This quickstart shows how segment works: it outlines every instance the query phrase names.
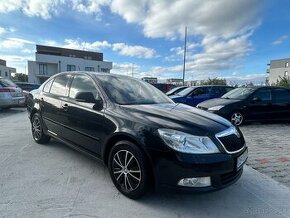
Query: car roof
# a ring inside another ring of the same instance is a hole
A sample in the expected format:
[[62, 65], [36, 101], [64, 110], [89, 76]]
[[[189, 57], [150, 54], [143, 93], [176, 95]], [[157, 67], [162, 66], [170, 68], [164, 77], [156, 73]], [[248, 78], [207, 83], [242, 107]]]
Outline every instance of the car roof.
[[192, 88], [206, 87], [229, 87], [234, 88], [232, 86], [224, 85], [200, 85], [196, 86], [189, 86]]

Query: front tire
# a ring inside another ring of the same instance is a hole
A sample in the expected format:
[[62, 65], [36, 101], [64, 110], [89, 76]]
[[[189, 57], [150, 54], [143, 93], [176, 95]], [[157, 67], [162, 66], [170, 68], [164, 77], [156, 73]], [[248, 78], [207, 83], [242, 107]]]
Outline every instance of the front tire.
[[115, 144], [111, 150], [109, 156], [109, 162], [108, 164], [111, 177], [112, 180], [117, 189], [128, 198], [135, 199], [141, 198], [147, 191], [149, 180], [149, 172], [147, 162], [144, 153], [134, 144], [128, 141], [120, 141]]
[[39, 144], [45, 144], [49, 142], [50, 141], [50, 137], [44, 134], [43, 129], [43, 123], [41, 117], [39, 113], [35, 113], [33, 116], [31, 121], [32, 125], [32, 135], [34, 140]]
[[238, 112], [233, 112], [230, 117], [230, 119], [231, 123], [237, 126], [241, 126], [239, 125], [243, 124], [244, 120], [244, 117], [242, 113], [237, 111]]

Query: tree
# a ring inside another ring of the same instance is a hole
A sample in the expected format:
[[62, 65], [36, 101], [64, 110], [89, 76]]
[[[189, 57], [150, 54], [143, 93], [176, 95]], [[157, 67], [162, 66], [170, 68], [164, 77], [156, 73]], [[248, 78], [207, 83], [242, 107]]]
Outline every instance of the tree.
[[12, 80], [20, 82], [28, 82], [28, 75], [26, 74], [20, 73], [16, 73], [14, 74], [16, 75], [12, 76]]
[[289, 77], [285, 76], [282, 76], [284, 77], [279, 76], [279, 80], [278, 78], [276, 85], [275, 83], [276, 86], [286, 87], [290, 87], [290, 77], [288, 76]]
[[226, 79], [214, 78], [210, 79], [212, 78], [208, 78], [207, 80], [201, 82], [201, 85], [227, 85]]

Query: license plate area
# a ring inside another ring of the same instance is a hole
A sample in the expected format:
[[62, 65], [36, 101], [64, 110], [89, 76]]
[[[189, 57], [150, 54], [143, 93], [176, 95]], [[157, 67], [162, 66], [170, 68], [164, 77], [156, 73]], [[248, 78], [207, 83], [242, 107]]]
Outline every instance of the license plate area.
[[236, 165], [237, 169], [238, 171], [243, 165], [246, 161], [248, 157], [248, 151], [247, 149], [244, 153], [237, 158], [237, 167]]

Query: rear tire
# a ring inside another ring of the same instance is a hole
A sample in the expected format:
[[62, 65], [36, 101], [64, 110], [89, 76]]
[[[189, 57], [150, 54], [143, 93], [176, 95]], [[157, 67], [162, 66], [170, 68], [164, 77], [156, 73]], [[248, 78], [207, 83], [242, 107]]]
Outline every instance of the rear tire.
[[112, 181], [118, 190], [124, 195], [129, 198], [134, 199], [142, 198], [141, 197], [146, 194], [148, 188], [149, 180], [150, 175], [146, 158], [143, 152], [134, 144], [128, 141], [120, 141], [115, 144], [112, 148], [109, 155], [109, 161], [108, 165]]
[[39, 144], [45, 144], [49, 142], [50, 140], [50, 136], [45, 135], [43, 131], [43, 123], [41, 117], [39, 113], [35, 113], [32, 118], [31, 121], [32, 135], [34, 140]]

